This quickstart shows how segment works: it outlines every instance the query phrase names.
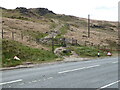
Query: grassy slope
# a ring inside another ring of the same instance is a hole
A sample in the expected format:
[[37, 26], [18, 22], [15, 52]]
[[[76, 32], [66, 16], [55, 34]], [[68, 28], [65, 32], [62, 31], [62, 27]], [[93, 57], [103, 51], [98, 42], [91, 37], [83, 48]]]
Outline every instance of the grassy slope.
[[[53, 60], [58, 57], [56, 56], [52, 53], [53, 52], [37, 49], [36, 49], [25, 46], [18, 42], [14, 41], [3, 40], [3, 56], [2, 54], [3, 60], [3, 67], [8, 66], [15, 66], [23, 63], [24, 62], [28, 61], [33, 62], [40, 62]], [[19, 61], [14, 60], [13, 58], [16, 54], [21, 60]]]
[[[87, 21], [83, 19], [79, 19], [75, 17], [71, 16], [61, 15], [47, 14], [44, 16], [40, 16], [37, 12], [37, 15], [30, 14], [30, 16], [25, 15], [20, 13], [19, 10], [14, 11], [12, 10], [3, 10], [3, 16], [6, 17], [14, 19], [12, 20], [17, 20], [20, 22], [18, 24], [22, 21], [27, 21], [27, 23], [31, 26], [30, 22], [33, 22], [33, 27], [31, 27], [32, 28], [31, 30], [29, 26], [27, 31], [26, 25], [25, 27], [24, 24], [25, 22], [19, 27], [24, 27], [19, 29], [24, 32], [23, 33], [28, 35], [34, 38], [42, 38], [46, 36], [48, 34], [41, 32], [43, 31], [39, 32], [40, 29], [35, 30], [37, 29], [34, 26], [45, 25], [49, 24], [50, 25], [49, 29], [52, 30], [58, 26], [59, 24], [59, 23], [63, 25], [59, 30], [60, 30], [61, 34], [58, 34], [56, 38], [60, 38], [64, 36], [68, 33], [70, 32], [70, 26], [71, 27], [73, 28], [73, 32], [72, 30], [71, 33], [75, 33], [72, 35], [77, 37], [74, 38], [79, 40], [77, 41], [81, 41], [84, 39], [80, 38], [80, 34], [82, 36], [83, 34], [88, 35], [84, 33], [87, 29]], [[14, 41], [3, 40], [3, 66], [13, 66], [21, 64], [24, 62], [28, 61], [35, 62], [41, 62], [46, 61], [53, 60], [58, 57], [56, 56], [49, 51], [42, 50], [38, 49], [31, 48], [23, 45], [18, 42]], [[101, 36], [105, 36], [104, 34], [105, 32], [106, 34], [107, 35], [109, 32], [109, 36], [107, 36], [106, 35], [107, 38], [112, 37], [112, 35], [111, 33], [115, 31], [109, 28], [112, 27], [116, 28], [116, 27], [108, 22], [105, 25], [105, 22], [101, 25], [97, 22], [99, 21], [91, 21], [92, 24], [95, 24], [92, 28], [91, 26], [91, 31], [94, 33], [91, 33], [91, 36], [96, 36], [93, 38], [90, 38], [93, 40], [93, 44], [95, 42], [95, 38], [98, 37], [98, 32], [101, 32]], [[82, 57], [88, 56], [93, 57], [97, 56], [98, 49], [94, 47], [90, 47], [80, 46], [81, 47], [77, 47], [71, 48], [80, 56], [84, 56]], [[13, 58], [15, 55], [19, 55], [17, 56], [20, 57], [21, 61], [17, 61], [13, 60]], [[106, 43], [108, 43], [114, 47], [116, 46], [115, 42], [111, 41], [110, 41]], [[96, 27], [96, 26], [96, 22], [98, 26], [104, 26], [102, 28], [100, 27]], [[101, 52], [104, 57], [105, 53], [101, 51]], [[13, 27], [7, 27], [12, 30]], [[71, 38], [71, 35], [68, 34], [69, 38]], [[57, 24], [54, 20], [58, 21], [58, 23]], [[44, 31], [46, 30], [48, 32], [46, 27], [46, 29], [44, 29]], [[85, 40], [89, 40], [87, 37]], [[55, 48], [58, 47], [60, 46], [55, 46]], [[15, 27], [14, 29], [17, 31], [17, 30]], [[37, 25], [34, 23], [38, 23]], [[116, 34], [117, 33], [113, 34], [116, 35]], [[4, 21], [7, 22], [9, 21]], [[16, 27], [18, 28], [17, 25]], [[106, 26], [107, 28], [104, 27]], [[97, 35], [92, 35], [95, 34]], [[50, 47], [49, 45], [48, 48]], [[22, 20], [20, 21], [18, 20]]]
[[97, 57], [98, 51], [100, 51], [101, 55], [101, 56], [105, 56], [105, 52], [104, 52], [100, 50], [97, 50], [99, 49], [95, 47], [81, 46], [72, 46], [67, 48], [69, 49], [76, 52], [77, 55], [78, 53], [78, 56], [83, 57], [89, 57], [87, 58], [92, 57]]

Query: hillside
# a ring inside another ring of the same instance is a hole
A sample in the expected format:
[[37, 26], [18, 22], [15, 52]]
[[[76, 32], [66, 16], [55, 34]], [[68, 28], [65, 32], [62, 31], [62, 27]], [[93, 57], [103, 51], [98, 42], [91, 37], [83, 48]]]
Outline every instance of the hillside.
[[[53, 12], [45, 8], [31, 8], [27, 9], [23, 7], [19, 7], [15, 9], [8, 9], [2, 8], [2, 20], [3, 36], [4, 40], [12, 41], [16, 41], [20, 43], [25, 46], [27, 46], [31, 48], [36, 48], [42, 50], [40, 49], [47, 51], [51, 51], [52, 35], [54, 36], [54, 43], [56, 44], [55, 48], [61, 47], [63, 45], [60, 43], [65, 43], [61, 39], [65, 38], [65, 42], [67, 46], [67, 49], [69, 46], [69, 49], [73, 47], [76, 48], [79, 46], [94, 47], [98, 48], [103, 48], [116, 49], [116, 47], [118, 43], [118, 37], [117, 22], [106, 21], [92, 20], [91, 19], [90, 26], [90, 38], [86, 37], [88, 36], [87, 33], [88, 33], [87, 28], [87, 19], [68, 15], [61, 14], [56, 14]], [[76, 43], [77, 46], [73, 45]], [[4, 51], [6, 48], [3, 49], [3, 50]], [[8, 57], [11, 58], [13, 57]]]

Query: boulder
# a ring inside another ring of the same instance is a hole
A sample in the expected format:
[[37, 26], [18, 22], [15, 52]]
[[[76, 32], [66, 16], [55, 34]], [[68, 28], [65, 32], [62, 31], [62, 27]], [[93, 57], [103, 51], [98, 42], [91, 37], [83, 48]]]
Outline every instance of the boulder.
[[55, 54], [59, 56], [61, 56], [62, 53], [67, 53], [72, 52], [64, 47], [58, 47], [60, 48], [56, 48], [54, 51]]

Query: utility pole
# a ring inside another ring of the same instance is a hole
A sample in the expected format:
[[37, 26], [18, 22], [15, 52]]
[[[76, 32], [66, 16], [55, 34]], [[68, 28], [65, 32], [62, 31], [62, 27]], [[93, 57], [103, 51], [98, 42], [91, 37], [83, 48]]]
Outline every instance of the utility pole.
[[52, 36], [52, 51], [54, 54], [54, 36]]
[[90, 36], [90, 15], [88, 15], [88, 39]]
[[[120, 17], [118, 21], [118, 45], [117, 45], [117, 50], [119, 50], [120, 49]], [[119, 51], [118, 52], [119, 52]], [[120, 54], [120, 53], [119, 53]]]

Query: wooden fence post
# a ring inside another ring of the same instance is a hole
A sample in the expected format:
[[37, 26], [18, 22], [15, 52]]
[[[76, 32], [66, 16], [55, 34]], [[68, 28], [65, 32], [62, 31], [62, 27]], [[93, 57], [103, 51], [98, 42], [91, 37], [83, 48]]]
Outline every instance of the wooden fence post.
[[112, 47], [110, 47], [110, 51], [112, 52]]
[[66, 41], [64, 37], [63, 40], [63, 47], [66, 47]]
[[100, 49], [100, 45], [98, 43], [98, 49]]
[[106, 46], [102, 46], [105, 48], [103, 48], [105, 52], [106, 50]]
[[12, 40], [14, 40], [14, 33], [16, 32], [12, 32]]
[[2, 39], [4, 38], [4, 34], [3, 36], [4, 32], [2, 28]]
[[91, 46], [93, 46], [93, 43], [91, 43]]
[[85, 47], [86, 45], [86, 40], [85, 42]]
[[77, 39], [76, 41], [76, 47], [77, 45]]
[[54, 54], [54, 37], [52, 35], [52, 51]]
[[72, 46], [73, 44], [73, 37], [72, 39]]
[[21, 32], [21, 38], [23, 41], [23, 32]]

